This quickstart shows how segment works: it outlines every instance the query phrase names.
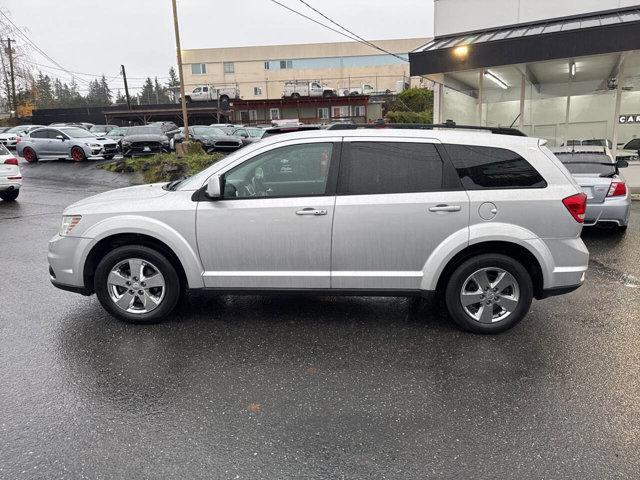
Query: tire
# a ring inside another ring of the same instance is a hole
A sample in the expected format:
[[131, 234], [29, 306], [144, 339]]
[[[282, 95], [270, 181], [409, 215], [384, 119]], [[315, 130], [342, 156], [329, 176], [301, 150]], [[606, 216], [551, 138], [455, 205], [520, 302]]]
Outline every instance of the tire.
[[229, 101], [229, 96], [227, 95], [221, 95], [220, 97], [220, 101], [222, 102]]
[[626, 232], [628, 228], [628, 225], [620, 225], [614, 227], [615, 232], [620, 235], [624, 235]]
[[[169, 260], [161, 253], [149, 247], [128, 245], [116, 248], [103, 257], [97, 267], [94, 278], [94, 289], [101, 304], [111, 315], [128, 323], [149, 324], [160, 322], [173, 311], [181, 296], [181, 284], [176, 270]], [[142, 273], [146, 276], [131, 274], [132, 264], [134, 271], [138, 268], [139, 262], [143, 265]], [[142, 279], [148, 280], [155, 277], [154, 283], [159, 285], [152, 287], [145, 285]], [[116, 304], [117, 299], [128, 305], [127, 309]], [[110, 274], [115, 270], [121, 275], [113, 275], [110, 281]], [[126, 285], [127, 280], [131, 285]]]
[[324, 91], [323, 93], [323, 97], [326, 98], [333, 97], [333, 92], [329, 91]]
[[84, 151], [81, 147], [75, 146], [71, 148], [70, 153], [71, 157], [73, 161], [78, 162], [85, 161], [87, 157]]
[[22, 155], [28, 163], [34, 163], [38, 161], [38, 157], [36, 152], [30, 147], [25, 147], [23, 150]]
[[[457, 267], [447, 281], [445, 292], [445, 302], [449, 314], [460, 328], [476, 333], [489, 334], [502, 332], [511, 328], [523, 319], [529, 310], [533, 295], [533, 283], [530, 275], [520, 262], [508, 256], [500, 254], [480, 254], [465, 261]], [[504, 272], [509, 274], [504, 276], [502, 291], [498, 285], [498, 291], [485, 290], [488, 285], [494, 287], [499, 280], [496, 274]], [[466, 309], [462, 305], [463, 289], [469, 297], [469, 301], [480, 300], [474, 303], [468, 303]], [[487, 301], [491, 302], [489, 306], [491, 310], [484, 310], [487, 306]], [[482, 279], [479, 283], [475, 283], [475, 278]], [[480, 289], [480, 283], [485, 283], [484, 288]], [[483, 281], [484, 275], [489, 282]], [[504, 284], [509, 284], [505, 289]]]
[[189, 104], [189, 102], [190, 104], [192, 100], [190, 96], [185, 96], [185, 103]]
[[8, 191], [0, 192], [0, 198], [4, 201], [10, 202], [16, 200], [19, 194], [19, 189], [16, 189]]
[[294, 99], [298, 99], [300, 98], [300, 94], [296, 92], [294, 92], [293, 94], [292, 92], [291, 98]]
[[106, 160], [110, 160], [113, 159], [115, 155], [105, 155], [102, 157]]

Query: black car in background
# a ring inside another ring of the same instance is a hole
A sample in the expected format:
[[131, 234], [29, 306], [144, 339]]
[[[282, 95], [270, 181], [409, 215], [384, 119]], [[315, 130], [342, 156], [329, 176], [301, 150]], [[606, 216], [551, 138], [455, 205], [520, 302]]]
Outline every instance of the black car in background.
[[128, 127], [125, 136], [123, 136], [120, 142], [123, 156], [128, 157], [150, 155], [171, 151], [168, 137], [159, 125], [155, 124], [149, 125]]
[[[191, 140], [200, 143], [207, 153], [215, 151], [232, 151], [243, 147], [246, 143], [242, 137], [238, 136], [227, 135], [224, 131], [217, 127], [205, 126], [189, 126], [189, 133]], [[181, 129], [173, 135], [173, 147], [184, 140], [184, 133]]]

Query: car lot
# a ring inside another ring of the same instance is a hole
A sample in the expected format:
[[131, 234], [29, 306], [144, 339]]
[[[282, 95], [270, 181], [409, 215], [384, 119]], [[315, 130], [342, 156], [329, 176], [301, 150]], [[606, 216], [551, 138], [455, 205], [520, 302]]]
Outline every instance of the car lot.
[[61, 477], [194, 478], [423, 478], [427, 476], [547, 478], [633, 478], [640, 467], [640, 321], [640, 202], [633, 203], [629, 231], [622, 237], [604, 230], [589, 230], [584, 236], [592, 256], [586, 285], [570, 295], [533, 303], [530, 315], [509, 333], [488, 337], [465, 334], [450, 325], [439, 306], [406, 299], [372, 298], [197, 296], [182, 306], [170, 322], [144, 327], [114, 322], [95, 300], [60, 291], [48, 284], [46, 243], [58, 228], [62, 208], [83, 197], [125, 184], [119, 178], [93, 168], [95, 163], [52, 162], [23, 166], [24, 187], [16, 204], [0, 203], [0, 234], [3, 246], [2, 305], [0, 312], [0, 404], [3, 410], [0, 477], [15, 478]]

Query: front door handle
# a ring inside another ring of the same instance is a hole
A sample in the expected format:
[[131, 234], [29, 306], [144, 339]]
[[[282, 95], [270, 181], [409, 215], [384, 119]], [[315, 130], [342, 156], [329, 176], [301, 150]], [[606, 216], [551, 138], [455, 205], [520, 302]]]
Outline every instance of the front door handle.
[[431, 212], [456, 212], [461, 210], [461, 207], [458, 205], [450, 205], [440, 204], [429, 208], [430, 213]]
[[319, 216], [328, 214], [326, 209], [306, 208], [305, 208], [297, 211], [296, 212], [297, 215], [312, 215]]

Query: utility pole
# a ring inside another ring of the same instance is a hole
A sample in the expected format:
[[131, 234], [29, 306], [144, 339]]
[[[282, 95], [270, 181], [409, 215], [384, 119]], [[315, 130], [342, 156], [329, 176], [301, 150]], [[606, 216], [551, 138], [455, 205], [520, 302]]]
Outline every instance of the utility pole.
[[125, 93], [127, 104], [129, 111], [131, 108], [131, 101], [129, 92], [127, 79], [126, 72], [124, 65], [121, 65], [121, 72], [123, 77], [124, 83]]
[[185, 96], [185, 88], [181, 50], [178, 19], [176, 0], [172, 0], [175, 35], [177, 60], [180, 85], [180, 90], [184, 127], [183, 134], [185, 143], [189, 142], [188, 115]]
[[11, 102], [15, 114], [13, 115], [17, 116], [17, 102], [15, 86], [14, 66], [13, 57], [13, 52], [11, 44], [12, 40], [9, 38], [7, 38], [7, 51], [10, 68], [11, 88]]

